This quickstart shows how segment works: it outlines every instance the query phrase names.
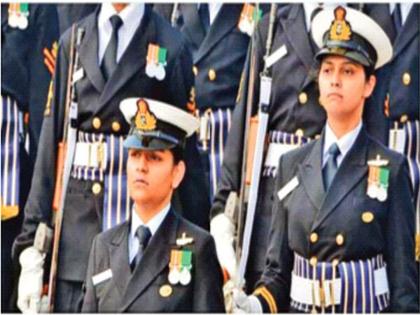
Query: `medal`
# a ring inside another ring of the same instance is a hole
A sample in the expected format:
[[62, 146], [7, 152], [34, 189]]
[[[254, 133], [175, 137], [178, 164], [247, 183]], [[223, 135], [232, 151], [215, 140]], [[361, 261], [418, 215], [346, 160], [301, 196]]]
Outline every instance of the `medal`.
[[[192, 265], [192, 251], [187, 249], [172, 249], [170, 256], [169, 269], [168, 280], [170, 284], [175, 285], [179, 283], [184, 286], [188, 285], [191, 281], [192, 277], [191, 273]], [[182, 236], [176, 240], [176, 244], [181, 247], [194, 243], [194, 239], [191, 237], [187, 237], [186, 233], [182, 233]]]
[[189, 284], [191, 280], [191, 275], [190, 271], [192, 268], [192, 251], [188, 250], [183, 250], [181, 251], [182, 255], [181, 262], [181, 266], [180, 283], [185, 286]]
[[381, 202], [384, 202], [388, 196], [389, 176], [390, 170], [386, 167], [389, 161], [380, 159], [379, 154], [376, 159], [368, 161], [369, 170], [368, 181], [367, 194], [370, 198], [375, 199]]
[[146, 58], [147, 62], [146, 69], [146, 73], [149, 77], [154, 78], [161, 81], [165, 78], [166, 74], [165, 67], [167, 64], [167, 49], [159, 46], [160, 45], [149, 44], [148, 49], [147, 57]]
[[168, 280], [170, 284], [175, 285], [179, 283], [180, 275], [177, 269], [171, 269], [168, 275]]
[[256, 23], [261, 19], [262, 15], [262, 10], [256, 8], [256, 6], [249, 4], [244, 4], [240, 17], [240, 19], [238, 23], [238, 27], [241, 31], [242, 32], [247, 34], [250, 36], [252, 36]]
[[183, 269], [180, 276], [180, 283], [185, 286], [189, 284], [191, 280], [191, 274], [187, 268], [183, 268]]
[[389, 174], [390, 172], [388, 168], [382, 167], [380, 168], [379, 179], [379, 183], [378, 196], [378, 200], [382, 202], [386, 200], [388, 195], [387, 190], [388, 192], [389, 180]]
[[11, 3], [9, 4], [8, 13], [8, 23], [10, 27], [14, 28], [18, 28], [22, 30], [26, 29], [28, 26], [29, 7], [28, 3]]
[[169, 269], [168, 280], [170, 284], [174, 285], [179, 283], [180, 279], [180, 273], [179, 271], [181, 267], [180, 260], [181, 262], [181, 252], [178, 250], [174, 249], [172, 250], [171, 251], [171, 256], [169, 265]]

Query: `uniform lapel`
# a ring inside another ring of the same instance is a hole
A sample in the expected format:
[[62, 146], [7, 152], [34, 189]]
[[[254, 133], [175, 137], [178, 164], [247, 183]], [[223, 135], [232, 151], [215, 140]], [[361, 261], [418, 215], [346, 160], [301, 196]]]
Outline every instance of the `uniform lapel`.
[[300, 177], [299, 180], [301, 180], [304, 188], [312, 203], [318, 211], [321, 207], [322, 203], [324, 199], [325, 192], [322, 180], [321, 162], [322, 150], [322, 140], [317, 140], [313, 147], [308, 157], [302, 165], [299, 165], [299, 173]]
[[[310, 70], [312, 66], [313, 62], [313, 54], [309, 39], [306, 33], [306, 27], [305, 23], [304, 10], [302, 4], [294, 4], [291, 9], [287, 19], [285, 20], [280, 20], [290, 45], [292, 46], [295, 52], [299, 57], [307, 69]], [[297, 34], [301, 34], [304, 33], [302, 37]], [[302, 33], [302, 29], [304, 30]]]
[[141, 22], [130, 43], [121, 58], [116, 69], [107, 82], [99, 101], [99, 106], [101, 107], [111, 99], [125, 84], [137, 72], [145, 66], [148, 46], [149, 43], [154, 43], [156, 35], [155, 25], [151, 16], [152, 13], [149, 5], [146, 5], [144, 14]]
[[176, 242], [176, 236], [178, 224], [178, 219], [175, 215], [172, 209], [171, 209], [154, 236], [152, 238], [144, 253], [139, 265], [136, 268], [132, 277], [128, 283], [122, 302], [120, 312], [126, 311], [130, 306], [150, 285], [153, 281], [169, 263], [171, 246], [173, 246]]
[[415, 35], [419, 33], [419, 22], [418, 18], [419, 14], [418, 9], [419, 11], [419, 5], [414, 3], [406, 20], [401, 30], [397, 36], [395, 40], [394, 48], [394, 52], [393, 59], [397, 58], [398, 56], [411, 41]]
[[91, 15], [86, 19], [86, 23], [85, 34], [81, 45], [79, 49], [79, 55], [80, 61], [87, 76], [94, 86], [98, 92], [102, 92], [105, 84], [105, 81], [100, 69], [99, 65], [98, 56], [98, 38], [97, 17], [99, 10], [98, 8], [95, 13]]
[[120, 232], [115, 235], [111, 242], [109, 250], [110, 260], [110, 264], [113, 275], [113, 279], [122, 297], [123, 293], [124, 294], [126, 286], [129, 281], [131, 272], [130, 270], [128, 258], [128, 241], [129, 227], [130, 221], [126, 221], [120, 230]]
[[329, 191], [326, 193], [324, 201], [315, 219], [312, 229], [316, 229], [326, 218], [330, 214], [335, 210], [338, 205], [343, 199], [360, 181], [364, 177], [368, 170], [366, 161], [367, 157], [368, 141], [368, 136], [363, 127], [362, 128], [354, 144], [343, 160], [331, 184]]
[[193, 4], [181, 4], [180, 9], [181, 13], [184, 20], [184, 24], [181, 29], [192, 42], [196, 50], [200, 47], [202, 42], [206, 35], [198, 13], [197, 4], [195, 3]]
[[196, 64], [224, 37], [233, 29], [237, 26], [240, 14], [242, 7], [236, 4], [223, 4], [216, 18], [212, 24], [207, 35], [201, 45], [194, 59], [194, 64]]

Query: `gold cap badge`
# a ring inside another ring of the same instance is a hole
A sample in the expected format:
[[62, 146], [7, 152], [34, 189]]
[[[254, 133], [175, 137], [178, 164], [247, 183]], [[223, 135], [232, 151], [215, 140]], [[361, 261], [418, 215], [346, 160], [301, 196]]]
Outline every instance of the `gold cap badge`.
[[329, 38], [330, 40], [347, 41], [351, 39], [352, 32], [351, 29], [350, 25], [345, 19], [346, 15], [346, 11], [343, 7], [339, 6], [334, 11], [335, 20], [332, 23], [331, 28], [330, 26]]
[[149, 111], [149, 107], [145, 100], [141, 99], [137, 101], [137, 105], [138, 109], [135, 118], [135, 122], [136, 128], [142, 131], [150, 131], [156, 129], [156, 123], [157, 121], [155, 116]]

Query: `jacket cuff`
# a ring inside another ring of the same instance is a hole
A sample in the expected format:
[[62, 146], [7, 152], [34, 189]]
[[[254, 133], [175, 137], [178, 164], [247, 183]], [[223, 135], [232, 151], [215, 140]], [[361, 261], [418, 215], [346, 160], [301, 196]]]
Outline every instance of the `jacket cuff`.
[[278, 310], [276, 302], [273, 296], [269, 290], [265, 286], [261, 286], [256, 289], [253, 294], [254, 295], [256, 296], [262, 306], [263, 310], [263, 313], [278, 313]]

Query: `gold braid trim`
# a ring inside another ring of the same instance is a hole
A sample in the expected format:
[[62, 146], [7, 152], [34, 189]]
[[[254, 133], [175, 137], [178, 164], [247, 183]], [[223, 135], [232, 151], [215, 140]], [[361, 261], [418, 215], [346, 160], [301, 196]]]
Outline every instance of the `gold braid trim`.
[[277, 306], [274, 298], [267, 288], [263, 286], [264, 287], [260, 287], [255, 290], [254, 295], [261, 295], [266, 301], [269, 307], [271, 313], [278, 313]]

